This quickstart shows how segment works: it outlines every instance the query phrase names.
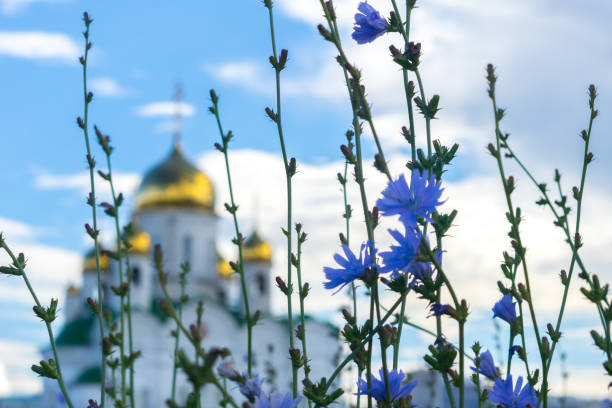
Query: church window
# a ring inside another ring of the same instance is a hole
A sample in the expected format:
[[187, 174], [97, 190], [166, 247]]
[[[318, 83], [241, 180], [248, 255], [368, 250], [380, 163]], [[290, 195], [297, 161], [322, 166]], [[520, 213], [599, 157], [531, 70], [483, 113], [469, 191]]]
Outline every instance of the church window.
[[183, 240], [183, 261], [186, 262], [191, 262], [192, 260], [192, 238], [190, 235], [186, 235]]
[[259, 290], [259, 293], [262, 295], [266, 293], [266, 281], [263, 273], [259, 273], [256, 277], [256, 283]]
[[138, 267], [134, 267], [132, 270], [132, 282], [136, 285], [138, 285], [140, 281], [140, 270]]
[[220, 304], [226, 304], [227, 298], [226, 299], [226, 294], [224, 290], [219, 290], [217, 293], [217, 299]]

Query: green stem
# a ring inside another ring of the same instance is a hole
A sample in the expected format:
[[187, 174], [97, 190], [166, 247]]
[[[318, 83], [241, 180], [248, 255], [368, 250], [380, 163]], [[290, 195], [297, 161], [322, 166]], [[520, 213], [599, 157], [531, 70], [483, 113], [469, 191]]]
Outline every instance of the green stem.
[[[500, 120], [497, 107], [495, 94], [492, 90], [490, 94], [495, 121], [496, 153], [495, 157], [497, 162], [499, 172], [505, 196], [509, 214], [512, 220], [512, 227], [516, 229], [516, 238], [517, 244], [520, 250], [515, 252], [520, 256], [525, 282], [525, 286], [530, 299], [526, 299], [529, 309], [530, 314], [543, 367], [546, 365], [545, 357], [534, 308], [531, 299], [532, 294], [527, 266], [522, 243], [516, 219], [516, 215], [508, 187], [501, 156], [500, 147], [500, 139], [502, 134], [499, 126]], [[546, 394], [544, 391], [544, 397], [540, 401], [544, 400], [544, 408], [547, 408]], [[541, 389], [545, 389], [547, 385], [543, 380]]]
[[[172, 379], [171, 400], [175, 402], [176, 390], [176, 383], [178, 368], [178, 357], [180, 334], [180, 328], [176, 325], [174, 350], [173, 353], [173, 374]], [[186, 278], [186, 274], [184, 270], [181, 275], [180, 286], [181, 284], [181, 293], [179, 301], [178, 315], [178, 319], [182, 321], [183, 301], [185, 296]]]
[[459, 366], [460, 371], [459, 375], [460, 377], [459, 392], [459, 404], [460, 408], [464, 408], [465, 401], [464, 392], [465, 394], [464, 378], [465, 374], [464, 369], [464, 349], [465, 351], [464, 328], [465, 322], [461, 321], [463, 322], [459, 322], [459, 353], [460, 357], [459, 362], [460, 368]]
[[[65, 385], [61, 369], [59, 357], [52, 328], [50, 322], [45, 321], [45, 324], [50, 342], [51, 347], [55, 361], [55, 366], [58, 376], [57, 381], [63, 396], [69, 408], [74, 408], [74, 407]], [[42, 309], [43, 307], [38, 298], [31, 284], [23, 267], [22, 267], [13, 253], [7, 245], [0, 235], [0, 247], [4, 249], [11, 259], [14, 265], [18, 268], [23, 279], [37, 307]]]
[[398, 299], [396, 301], [381, 319], [378, 324], [356, 348], [338, 365], [330, 376], [327, 382], [326, 392], [333, 383], [335, 379], [340, 373], [346, 364], [352, 360], [355, 355], [361, 351], [364, 347], [373, 337], [384, 324], [393, 314], [394, 311], [400, 306], [401, 302], [408, 293], [407, 291]]
[[[297, 269], [296, 267], [299, 291], [300, 309], [300, 315], [302, 330], [301, 337], [302, 349], [303, 357], [307, 362], [304, 366], [304, 370], [305, 378], [309, 380], [309, 374], [310, 368], [308, 365], [308, 358], [306, 336], [305, 311], [304, 308], [304, 297], [302, 292], [303, 288], [301, 276], [301, 269], [302, 241], [298, 230], [297, 233]], [[311, 408], [311, 402], [309, 399], [308, 404]]]
[[[385, 386], [387, 401], [392, 401], [391, 397], [389, 381], [388, 380], [388, 375], [386, 350], [384, 344], [382, 336], [379, 335], [380, 343], [381, 354], [383, 369], [383, 374]], [[374, 297], [376, 308], [377, 320], [380, 325], [381, 318], [380, 307], [380, 303], [378, 289], [378, 279], [374, 285], [373, 284]]]
[[[97, 278], [98, 308], [97, 314], [101, 340], [104, 338], [105, 332], [103, 314], [103, 298], [101, 273], [100, 264], [100, 250], [98, 238], [95, 189], [94, 176], [94, 165], [88, 133], [88, 106], [90, 102], [88, 95], [87, 84], [87, 66], [88, 52], [91, 46], [89, 39], [89, 30], [90, 22], [86, 22], [86, 30], [84, 34], [86, 44], [82, 61], [84, 109], [83, 122], [82, 130], [83, 130], [89, 166], [90, 192], [90, 204], [92, 208], [92, 213], [94, 237], [93, 238], [94, 242], [96, 265]], [[106, 362], [106, 358], [102, 347], [100, 347], [101, 353], [101, 362], [100, 407], [104, 408], [105, 404]]]
[[[595, 116], [592, 107], [587, 134], [584, 145], [584, 149], [582, 171], [577, 203], [576, 219], [574, 231], [576, 236], [579, 234], [580, 228], [581, 214], [584, 188], [588, 163], [587, 157], [592, 127]], [[565, 308], [571, 280], [576, 262], [578, 247], [574, 244], [568, 275], [568, 280], [565, 286], [559, 313], [555, 327], [555, 331], [559, 333]], [[549, 357], [544, 365], [543, 372], [543, 392], [545, 403], [548, 391], [546, 386], [550, 367], [556, 346], [558, 342], [553, 340]], [[610, 362], [611, 354], [608, 346], [607, 356]], [[560, 181], [558, 183], [561, 195]], [[604, 324], [604, 331], [606, 326]]]
[[[206, 354], [199, 343], [199, 342], [194, 339], [189, 331], [178, 317], [170, 296], [165, 285], [160, 281], [163, 296], [169, 310], [169, 317], [173, 319], [187, 340], [194, 346], [196, 358], [202, 357], [203, 359], [207, 358]], [[210, 380], [223, 394], [226, 400], [235, 408], [239, 408], [232, 396], [227, 393], [219, 382], [217, 378], [213, 373]], [[160, 269], [157, 274], [161, 274]]]
[[[109, 149], [106, 153], [108, 172], [108, 181], [110, 186], [113, 203], [115, 210], [114, 220], [116, 236], [116, 252], [119, 275], [119, 280], [121, 286], [124, 282], [124, 278], [122, 256], [121, 234], [119, 220], [119, 205], [115, 191], [112, 176], [112, 170]], [[124, 405], [127, 401], [126, 394], [126, 372], [127, 368], [125, 362], [126, 362], [125, 355], [125, 298], [122, 294], [120, 297], [120, 336], [121, 340], [119, 345], [120, 351], [120, 366], [121, 388], [121, 400]], [[128, 292], [132, 289], [128, 287]]]
[[[292, 176], [287, 156], [283, 133], [281, 107], [281, 97], [280, 74], [281, 68], [277, 65], [275, 69], [276, 99], [276, 125], [281, 147], [284, 164], [286, 179], [287, 201], [287, 226], [286, 230], [287, 244], [287, 286], [289, 289], [286, 294], [287, 300], [289, 343], [291, 349], [295, 348], [294, 341], [292, 305], [292, 275], [291, 266], [292, 244], [292, 187], [291, 180]], [[270, 33], [273, 56], [274, 60], [278, 62], [278, 57], [276, 45], [272, 3], [270, 0], [268, 8]], [[297, 367], [292, 364], [292, 386], [294, 398], [298, 395], [298, 384]]]
[[130, 407], [135, 408], [134, 377], [134, 366], [135, 362], [134, 353], [133, 341], [132, 318], [131, 298], [132, 278], [132, 274], [130, 262], [129, 251], [128, 251], [125, 258], [126, 262], [128, 290], [127, 295], [127, 308], [128, 312], [127, 314], [128, 336], [128, 349], [131, 360], [131, 363], [129, 368], [130, 388], [129, 396], [130, 402]]
[[228, 146], [230, 138], [229, 133], [226, 137], [221, 123], [218, 108], [218, 100], [215, 95], [212, 102], [214, 106], [214, 113], [223, 145], [223, 152], [228, 183], [230, 196], [231, 210], [238, 249], [239, 261], [238, 270], [242, 294], [244, 300], [245, 314], [247, 326], [247, 345], [248, 375], [252, 377], [252, 330], [254, 325], [251, 317], [245, 274], [244, 275], [243, 250], [243, 240], [239, 228], [236, 212], [238, 208], [235, 202], [230, 168], [228, 154]]

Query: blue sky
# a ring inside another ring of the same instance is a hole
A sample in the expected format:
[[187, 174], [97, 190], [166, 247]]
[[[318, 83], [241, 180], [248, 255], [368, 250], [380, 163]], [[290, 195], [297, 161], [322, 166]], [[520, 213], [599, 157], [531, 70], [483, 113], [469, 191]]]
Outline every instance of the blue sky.
[[[284, 195], [275, 129], [262, 110], [273, 103], [273, 78], [267, 59], [270, 52], [266, 11], [258, 0], [168, 3], [122, 2], [116, 4], [53, 0], [0, 0], [0, 137], [2, 148], [0, 228], [30, 256], [34, 277], [47, 297], [60, 296], [67, 282], [78, 281], [80, 255], [88, 246], [82, 227], [90, 215], [84, 203], [87, 185], [82, 135], [74, 120], [82, 111], [80, 66], [76, 60], [82, 51], [81, 14], [86, 9], [94, 19], [91, 33], [94, 44], [89, 67], [89, 84], [96, 95], [89, 120], [111, 136], [116, 149], [112, 159], [122, 190], [130, 194], [144, 171], [168, 152], [171, 136], [169, 109], [175, 83], [181, 82], [185, 93], [184, 144], [190, 157], [212, 176], [218, 192], [218, 204], [224, 202], [223, 174], [217, 170], [220, 159], [210, 148], [217, 139], [215, 123], [207, 112], [209, 88], [214, 87], [220, 95], [224, 125], [235, 132], [234, 163], [244, 207], [243, 220], [250, 227], [254, 216], [282, 253], [277, 197]], [[605, 279], [609, 261], [602, 254], [612, 243], [611, 233], [600, 228], [612, 218], [601, 211], [612, 197], [607, 184], [612, 146], [608, 134], [612, 126], [612, 41], [608, 27], [612, 6], [603, 0], [578, 3], [567, 1], [437, 1], [423, 2], [414, 14], [413, 39], [423, 42], [423, 72], [427, 93], [440, 93], [442, 110], [434, 126], [434, 137], [461, 144], [460, 155], [448, 175], [448, 206], [461, 210], [456, 235], [449, 239], [449, 265], [456, 265], [456, 280], [474, 309], [474, 333], [481, 331], [492, 348], [492, 325], [488, 311], [496, 297], [497, 264], [506, 246], [502, 204], [493, 165], [483, 150], [491, 135], [490, 106], [485, 94], [484, 67], [489, 61], [498, 65], [500, 104], [509, 108], [505, 128], [513, 134], [515, 148], [546, 182], [558, 165], [567, 178], [566, 191], [576, 182], [581, 144], [576, 134], [586, 125], [586, 87], [591, 81], [599, 85], [601, 116], [596, 125], [592, 148], [597, 157], [586, 188], [592, 195], [585, 208], [585, 260]], [[341, 227], [341, 197], [334, 179], [341, 166], [338, 147], [351, 120], [344, 90], [331, 46], [320, 39], [315, 27], [322, 15], [315, 0], [278, 0], [277, 15], [279, 46], [290, 49], [288, 69], [283, 72], [287, 148], [300, 164], [295, 193], [302, 198], [296, 213], [312, 231], [310, 270], [312, 282], [320, 281], [320, 267], [331, 260], [330, 250]], [[388, 57], [387, 46], [400, 40], [388, 34], [368, 46], [357, 47], [349, 38], [356, 1], [337, 1], [339, 18], [348, 54], [362, 68], [378, 128], [395, 171], [400, 172], [407, 152], [398, 130], [406, 121], [401, 76]], [[548, 285], [568, 262], [563, 242], [544, 211], [530, 204], [538, 197], [527, 181], [511, 167], [519, 182], [518, 197], [528, 212], [525, 230], [533, 235], [533, 269], [540, 272], [542, 314], [552, 320], [558, 296]], [[0, 328], [0, 344], [18, 348], [27, 359], [44, 340], [44, 333], [30, 312], [29, 300], [21, 292], [8, 296], [20, 285], [0, 279]], [[568, 325], [567, 350], [591, 343], [586, 336], [592, 322], [581, 319], [588, 305], [580, 298], [576, 281]], [[599, 355], [590, 347], [569, 354], [569, 363], [578, 378], [599, 375]], [[37, 387], [25, 369], [11, 385], [11, 392], [26, 392]], [[0, 363], [16, 374], [16, 362], [0, 352]], [[372, 198], [383, 182], [370, 172]], [[419, 351], [407, 347], [407, 361], [416, 366]], [[370, 1], [386, 14], [390, 8], [387, 0]], [[604, 379], [600, 388], [592, 387], [582, 393], [604, 395]], [[414, 319], [425, 313], [424, 305], [415, 301]], [[333, 308], [312, 310], [322, 316], [334, 317]], [[222, 238], [230, 238], [229, 228], [222, 224]], [[412, 334], [409, 340], [426, 344], [423, 338]], [[372, 143], [366, 143], [366, 154], [372, 153]], [[485, 229], [467, 227], [477, 222]], [[336, 296], [333, 307], [344, 301]], [[315, 296], [329, 296], [319, 289]], [[258, 211], [249, 208], [257, 200]]]

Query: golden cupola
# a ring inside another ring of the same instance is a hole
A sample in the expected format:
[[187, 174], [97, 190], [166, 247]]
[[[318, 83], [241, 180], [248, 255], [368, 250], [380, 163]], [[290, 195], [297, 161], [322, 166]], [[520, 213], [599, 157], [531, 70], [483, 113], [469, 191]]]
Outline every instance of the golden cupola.
[[214, 189], [209, 177], [199, 170], [186, 159], [178, 143], [173, 148], [169, 156], [163, 161], [148, 171], [143, 178], [135, 198], [135, 205], [136, 211], [149, 209], [172, 208], [186, 208], [209, 212], [213, 212], [214, 206]]
[[132, 221], [133, 235], [128, 239], [129, 247], [129, 253], [137, 255], [149, 255], [151, 251], [151, 238], [149, 234], [139, 228], [136, 220], [137, 220], [136, 216], [132, 216]]
[[272, 259], [272, 248], [271, 244], [263, 240], [256, 229], [244, 243], [243, 250], [243, 262], [254, 262], [271, 263]]
[[[89, 273], [93, 273], [97, 272], [96, 252], [94, 247], [86, 254], [83, 265], [83, 272]], [[100, 246], [99, 260], [100, 270], [104, 272], [108, 271], [110, 265], [109, 261], [109, 257], [102, 253], [104, 249]]]

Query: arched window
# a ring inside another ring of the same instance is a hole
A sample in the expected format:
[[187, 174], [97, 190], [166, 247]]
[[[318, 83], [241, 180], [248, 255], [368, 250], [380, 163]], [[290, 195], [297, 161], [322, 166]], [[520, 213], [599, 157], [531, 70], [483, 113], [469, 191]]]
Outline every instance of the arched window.
[[220, 289], [217, 293], [217, 299], [219, 303], [223, 305], [226, 304], [227, 299], [225, 291]]
[[259, 293], [262, 295], [266, 293], [266, 280], [263, 273], [261, 272], [256, 275], [256, 283], [259, 290]]
[[140, 281], [140, 270], [138, 267], [134, 267], [132, 270], [132, 282], [136, 285], [138, 285]]
[[182, 261], [185, 262], [192, 262], [192, 238], [190, 235], [186, 235], [183, 239], [183, 254]]

